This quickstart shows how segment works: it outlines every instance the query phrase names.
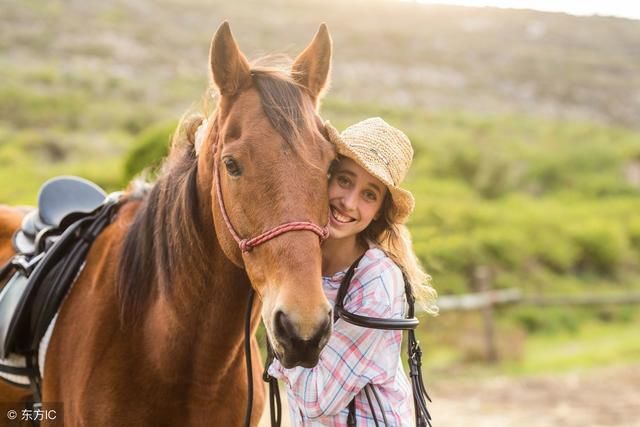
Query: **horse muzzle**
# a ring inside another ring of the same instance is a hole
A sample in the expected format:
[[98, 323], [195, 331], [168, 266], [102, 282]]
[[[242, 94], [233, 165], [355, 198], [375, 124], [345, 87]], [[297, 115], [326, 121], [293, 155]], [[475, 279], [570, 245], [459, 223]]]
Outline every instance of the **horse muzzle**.
[[273, 331], [274, 337], [277, 343], [274, 347], [275, 352], [282, 365], [286, 368], [292, 368], [297, 366], [301, 366], [305, 368], [312, 368], [317, 365], [321, 351], [327, 343], [332, 331], [332, 320], [331, 311], [328, 312], [325, 318], [320, 321], [313, 332], [305, 337], [300, 336], [298, 329], [294, 323], [286, 313], [282, 311], [277, 311], [274, 317], [274, 326]]

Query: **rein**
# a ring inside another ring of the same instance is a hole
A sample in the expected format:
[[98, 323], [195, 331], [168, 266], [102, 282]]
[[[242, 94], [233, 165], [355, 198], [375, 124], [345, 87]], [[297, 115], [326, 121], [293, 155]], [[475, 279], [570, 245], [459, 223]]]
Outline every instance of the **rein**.
[[[427, 408], [426, 400], [431, 401], [425, 388], [421, 370], [421, 360], [422, 352], [418, 341], [415, 336], [415, 330], [419, 324], [419, 320], [415, 316], [415, 297], [406, 276], [403, 274], [408, 308], [407, 319], [386, 319], [363, 316], [348, 312], [344, 307], [344, 300], [356, 268], [364, 255], [362, 255], [350, 266], [343, 279], [337, 294], [334, 306], [334, 322], [340, 319], [360, 327], [388, 330], [406, 330], [408, 341], [408, 356], [409, 374], [412, 386], [416, 423], [417, 427], [431, 427], [431, 416]], [[367, 384], [363, 389], [373, 415], [375, 425], [379, 426], [374, 407], [368, 389], [371, 390], [377, 402], [382, 414], [384, 425], [389, 426], [378, 395], [375, 389], [371, 384]], [[347, 422], [348, 427], [354, 427], [356, 422], [355, 396], [348, 405], [349, 412]]]
[[[360, 327], [388, 330], [406, 330], [408, 341], [408, 364], [413, 396], [416, 422], [416, 427], [432, 427], [431, 418], [426, 402], [431, 400], [425, 388], [421, 367], [421, 361], [422, 351], [415, 335], [415, 329], [419, 326], [419, 321], [415, 316], [415, 297], [408, 281], [403, 273], [408, 308], [407, 319], [390, 319], [376, 318], [358, 315], [347, 311], [344, 307], [344, 301], [352, 278], [363, 254], [354, 262], [347, 271], [339, 288], [334, 306], [334, 322], [340, 319]], [[276, 379], [268, 375], [268, 368], [274, 357], [268, 338], [267, 345], [268, 355], [263, 376], [264, 381], [269, 383], [271, 418], [271, 426], [279, 427], [281, 423], [281, 408], [279, 391]], [[378, 393], [371, 383], [362, 388], [373, 415], [375, 426], [379, 425], [371, 394], [372, 394], [380, 410], [383, 421], [385, 427], [389, 425]], [[355, 397], [349, 403], [348, 408], [347, 427], [356, 427], [356, 411]], [[247, 332], [245, 343], [249, 343], [249, 333]], [[247, 314], [247, 323], [250, 318]]]

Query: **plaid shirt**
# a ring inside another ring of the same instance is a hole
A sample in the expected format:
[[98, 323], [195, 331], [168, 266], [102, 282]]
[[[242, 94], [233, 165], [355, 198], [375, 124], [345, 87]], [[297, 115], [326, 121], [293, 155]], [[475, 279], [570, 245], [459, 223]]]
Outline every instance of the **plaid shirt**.
[[[398, 426], [415, 425], [411, 387], [400, 360], [402, 332], [358, 327], [339, 319], [335, 324], [330, 340], [321, 353], [318, 365], [309, 369], [300, 367], [285, 369], [276, 359], [269, 368], [269, 374], [286, 382], [291, 421], [293, 425], [312, 426], [328, 425], [347, 426], [348, 404], [356, 396], [356, 422], [358, 426], [375, 426], [372, 412], [363, 388], [368, 384], [372, 384], [380, 398], [389, 425]], [[365, 253], [354, 273], [344, 304], [347, 311], [366, 316], [382, 318], [403, 318], [405, 309], [405, 298], [403, 277], [400, 268], [379, 248], [371, 248]], [[333, 306], [342, 279], [347, 271], [343, 271], [332, 276], [323, 278], [323, 289], [329, 301]], [[371, 398], [378, 421], [382, 425], [383, 421], [378, 404], [370, 390]]]

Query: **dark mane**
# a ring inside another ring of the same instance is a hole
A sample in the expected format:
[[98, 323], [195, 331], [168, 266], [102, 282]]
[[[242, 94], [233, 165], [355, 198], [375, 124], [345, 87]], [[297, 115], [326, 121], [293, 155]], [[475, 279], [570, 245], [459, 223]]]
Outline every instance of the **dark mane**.
[[[179, 274], [179, 265], [203, 259], [204, 253], [203, 243], [200, 237], [204, 226], [198, 220], [199, 216], [191, 214], [198, 210], [197, 173], [197, 159], [192, 150], [184, 149], [179, 155], [170, 157], [164, 167], [165, 171], [145, 197], [124, 240], [118, 268], [117, 288], [121, 303], [121, 320], [125, 323], [137, 319], [152, 292], [170, 292], [173, 279]], [[196, 274], [202, 269], [196, 268], [192, 272]]]
[[[173, 284], [181, 277], [188, 277], [193, 283], [207, 283], [207, 271], [202, 268], [202, 261], [207, 256], [203, 236], [214, 233], [206, 228], [214, 225], [201, 223], [202, 216], [195, 214], [202, 207], [198, 199], [197, 176], [197, 159], [194, 149], [195, 133], [203, 118], [191, 116], [182, 120], [173, 139], [171, 151], [157, 181], [143, 199], [123, 243], [117, 275], [117, 291], [121, 305], [120, 315], [123, 324], [137, 321], [153, 293], [171, 294]], [[304, 89], [278, 70], [266, 68], [252, 69], [253, 82], [260, 95], [263, 110], [272, 125], [294, 150], [298, 150], [303, 142], [300, 136], [301, 130], [316, 129], [314, 122], [315, 112], [310, 102], [305, 102]]]

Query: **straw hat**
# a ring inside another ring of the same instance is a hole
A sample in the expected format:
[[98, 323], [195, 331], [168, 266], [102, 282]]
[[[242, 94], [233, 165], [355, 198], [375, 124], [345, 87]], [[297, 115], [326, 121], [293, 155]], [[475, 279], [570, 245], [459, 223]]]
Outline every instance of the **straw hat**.
[[395, 223], [404, 223], [416, 204], [410, 192], [399, 187], [411, 165], [413, 154], [413, 150], [409, 139], [402, 131], [389, 125], [382, 119], [378, 117], [364, 120], [349, 127], [340, 134], [328, 121], [325, 125], [330, 140], [336, 147], [338, 153], [353, 160], [386, 185], [392, 199], [393, 205], [392, 217]]

